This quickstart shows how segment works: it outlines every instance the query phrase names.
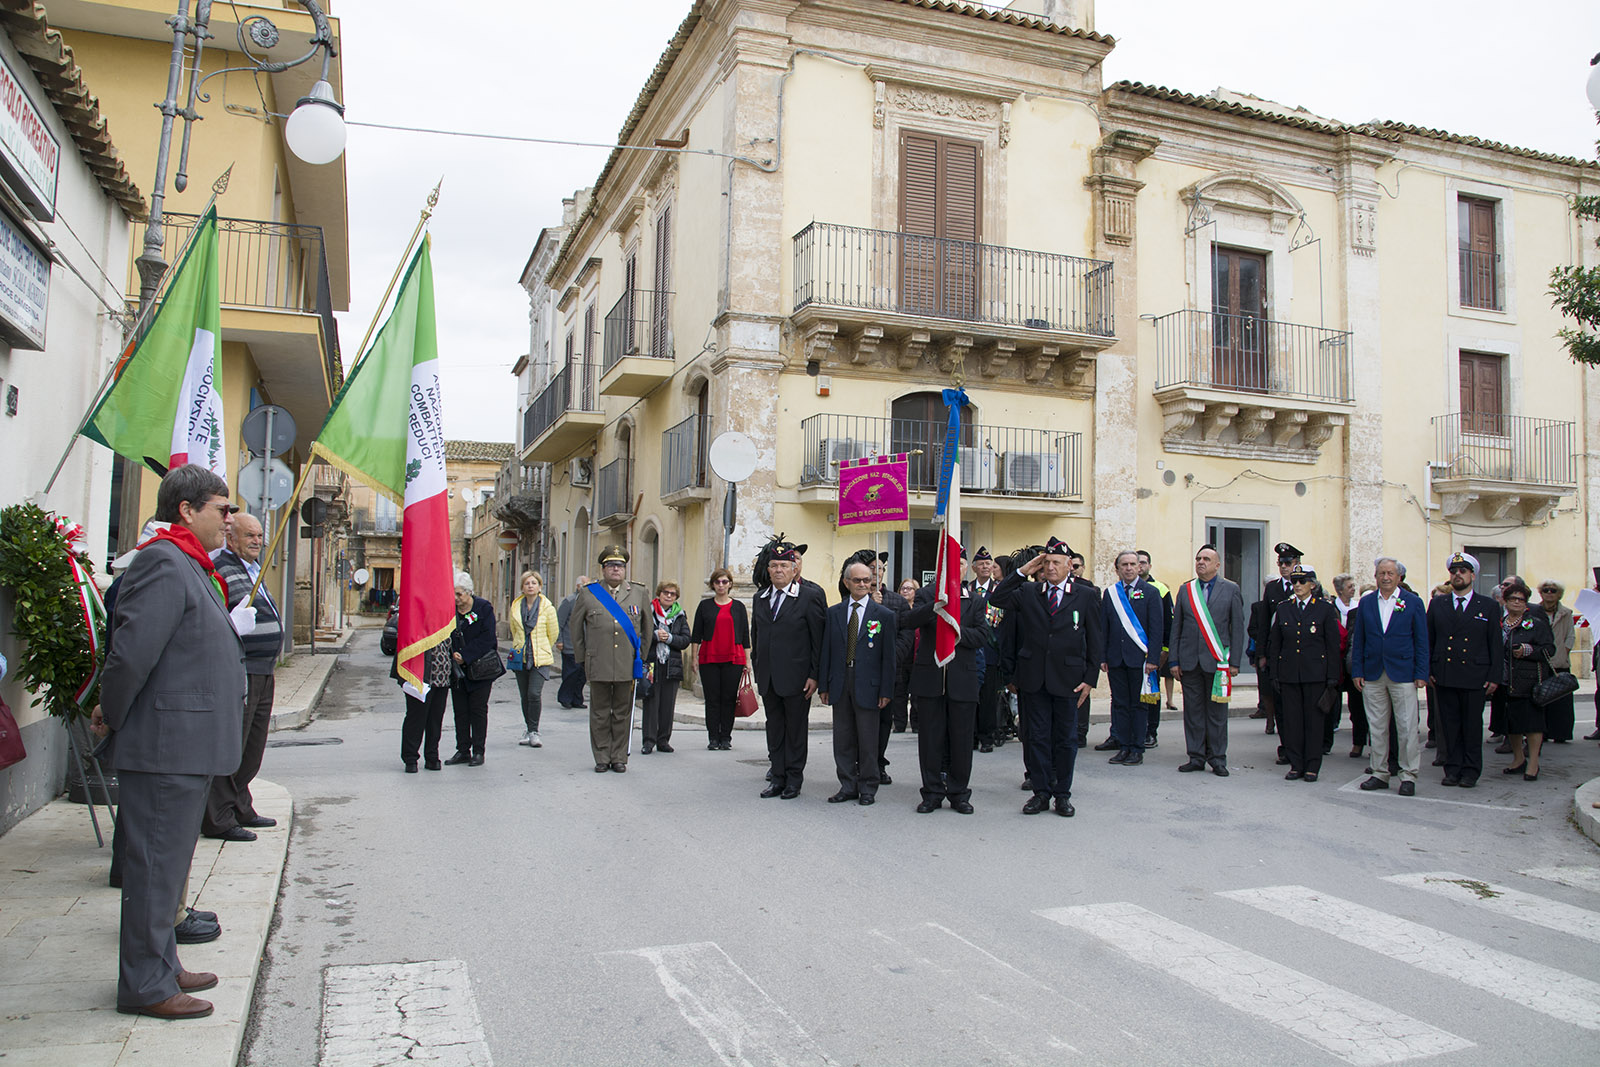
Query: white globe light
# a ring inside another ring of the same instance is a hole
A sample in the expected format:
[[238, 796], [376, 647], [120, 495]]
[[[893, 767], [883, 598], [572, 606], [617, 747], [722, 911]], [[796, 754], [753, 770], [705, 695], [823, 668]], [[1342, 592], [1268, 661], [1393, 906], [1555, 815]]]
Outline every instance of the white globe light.
[[1597, 55], [1592, 63], [1586, 87], [1587, 98], [1596, 110], [1600, 110], [1600, 55]]
[[345, 147], [347, 135], [342, 110], [335, 100], [331, 87], [327, 81], [319, 80], [312, 88], [308, 96], [302, 98], [288, 119], [285, 128], [285, 137], [292, 152], [306, 163], [317, 165], [329, 163], [339, 158]]

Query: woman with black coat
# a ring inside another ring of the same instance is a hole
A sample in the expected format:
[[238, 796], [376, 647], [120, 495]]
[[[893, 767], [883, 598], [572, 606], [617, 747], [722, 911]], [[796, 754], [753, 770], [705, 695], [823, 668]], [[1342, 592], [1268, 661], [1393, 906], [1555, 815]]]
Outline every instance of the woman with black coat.
[[494, 678], [474, 681], [467, 676], [467, 668], [490, 653], [498, 656], [495, 615], [488, 600], [474, 596], [472, 577], [465, 572], [458, 572], [455, 579], [456, 626], [451, 638], [451, 644], [454, 680], [451, 689], [452, 705], [455, 721], [457, 752], [444, 763], [451, 765], [464, 763], [474, 767], [483, 765], [487, 726], [487, 710]]
[[705, 702], [705, 713], [709, 750], [731, 750], [731, 737], [741, 676], [746, 666], [750, 639], [748, 612], [743, 602], [731, 597], [733, 577], [726, 568], [716, 568], [707, 583], [713, 594], [700, 602], [695, 611], [690, 640], [697, 645], [697, 658]]
[[652, 673], [652, 685], [643, 700], [642, 735], [642, 754], [650, 754], [657, 749], [666, 754], [675, 751], [670, 743], [676, 696], [684, 674], [682, 651], [692, 642], [687, 616], [678, 603], [679, 587], [672, 581], [662, 581], [657, 587], [643, 649], [643, 661]]
[[[1514, 765], [1502, 769], [1504, 774], [1522, 773], [1525, 781], [1538, 779], [1540, 749], [1545, 731], [1545, 709], [1532, 701], [1532, 692], [1539, 682], [1552, 673], [1545, 659], [1554, 653], [1555, 643], [1549, 623], [1542, 612], [1527, 610], [1532, 591], [1519, 578], [1503, 586], [1504, 685], [1506, 696], [1506, 734]], [[1527, 743], [1526, 757], [1522, 754], [1524, 737]]]

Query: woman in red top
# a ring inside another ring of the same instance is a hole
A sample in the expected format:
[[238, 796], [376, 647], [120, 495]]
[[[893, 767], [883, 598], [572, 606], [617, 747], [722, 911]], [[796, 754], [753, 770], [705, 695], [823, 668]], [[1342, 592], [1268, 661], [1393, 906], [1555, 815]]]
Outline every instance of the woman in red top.
[[738, 689], [750, 643], [748, 615], [745, 604], [731, 597], [733, 577], [725, 567], [712, 572], [707, 584], [713, 595], [702, 600], [696, 609], [690, 641], [697, 645], [697, 658], [704, 694], [709, 750], [731, 750], [731, 738]]

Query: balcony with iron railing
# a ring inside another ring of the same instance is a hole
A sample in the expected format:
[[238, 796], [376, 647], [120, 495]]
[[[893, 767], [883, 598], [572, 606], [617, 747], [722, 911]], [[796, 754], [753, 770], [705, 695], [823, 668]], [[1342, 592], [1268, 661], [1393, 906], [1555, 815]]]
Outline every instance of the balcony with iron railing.
[[[972, 423], [962, 425], [958, 439], [961, 494], [986, 497], [988, 507], [1007, 498], [1036, 501], [1040, 498], [1081, 501], [1082, 433], [1057, 430], [1011, 427]], [[943, 460], [948, 425], [943, 421], [826, 414], [818, 414], [801, 421], [802, 450], [799, 480], [801, 488], [825, 490], [802, 498], [811, 503], [834, 503], [839, 461], [860, 459], [875, 455], [908, 453], [908, 485], [915, 502], [931, 506]]]
[[679, 507], [692, 502], [709, 500], [710, 491], [710, 472], [707, 452], [710, 433], [710, 416], [695, 414], [663, 432], [662, 438], [661, 489], [662, 503]]
[[603, 395], [641, 397], [672, 376], [674, 368], [670, 325], [671, 293], [647, 290], [627, 290], [605, 316], [600, 388]]
[[1154, 394], [1164, 413], [1164, 445], [1168, 451], [1313, 461], [1334, 430], [1344, 425], [1353, 406], [1350, 384], [1351, 332], [1238, 314], [1186, 309], [1151, 318], [1156, 330], [1156, 376]]
[[1556, 505], [1560, 497], [1576, 491], [1577, 426], [1572, 422], [1498, 414], [1469, 412], [1448, 414], [1432, 418], [1435, 442], [1432, 480], [1446, 518], [1456, 518], [1477, 503], [1491, 523], [1517, 519], [1531, 522]]
[[563, 459], [578, 447], [595, 438], [605, 421], [596, 384], [596, 365], [576, 362], [563, 367], [523, 412], [523, 462], [549, 462]]
[[632, 517], [631, 481], [630, 476], [631, 462], [625, 458], [619, 458], [600, 468], [597, 477], [595, 520], [599, 525], [609, 527], [624, 524]]
[[1463, 248], [1458, 250], [1459, 264], [1459, 305], [1464, 308], [1493, 311], [1504, 311], [1502, 292], [1502, 258], [1500, 254]]
[[[344, 379], [322, 227], [248, 219], [218, 218], [218, 253], [224, 340], [238, 340], [250, 345], [257, 367], [276, 402], [288, 407], [299, 419], [314, 414], [318, 426]], [[166, 281], [176, 274], [178, 255], [199, 222], [199, 216], [168, 212], [163, 215], [162, 237], [165, 254], [174, 261]], [[126, 291], [131, 295], [139, 293], [139, 276], [132, 260], [143, 250], [136, 241], [130, 249]]]
[[1112, 263], [1075, 256], [813, 221], [793, 238], [793, 315], [807, 362], [879, 365], [906, 373], [924, 368], [945, 373], [964, 368], [970, 380], [1015, 378], [1038, 385], [1047, 384], [1053, 371], [1062, 370], [1061, 384], [1082, 389], [1092, 360], [1084, 358], [1115, 343]]

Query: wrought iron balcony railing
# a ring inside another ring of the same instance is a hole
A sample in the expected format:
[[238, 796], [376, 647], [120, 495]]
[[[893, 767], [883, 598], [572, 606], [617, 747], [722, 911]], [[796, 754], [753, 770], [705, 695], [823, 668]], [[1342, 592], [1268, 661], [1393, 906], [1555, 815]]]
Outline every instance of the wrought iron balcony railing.
[[697, 414], [689, 417], [664, 432], [662, 440], [661, 492], [663, 496], [689, 488], [705, 488], [709, 486], [709, 468], [707, 450], [709, 439], [710, 416]]
[[[958, 447], [961, 484], [963, 494], [1008, 495], [1075, 499], [1081, 497], [1082, 434], [1075, 432], [970, 424], [962, 426]], [[943, 421], [821, 414], [802, 420], [803, 455], [800, 485], [805, 486], [838, 485], [838, 462], [880, 454], [921, 451], [908, 459], [908, 487], [913, 491], [936, 492], [947, 428]]]
[[1459, 303], [1463, 307], [1500, 311], [1504, 309], [1500, 281], [1502, 257], [1497, 253], [1477, 251], [1463, 248], [1459, 250]]
[[523, 430], [523, 447], [530, 445], [552, 425], [560, 416], [569, 411], [596, 412], [600, 410], [596, 379], [596, 366], [591, 363], [571, 363], [557, 373], [524, 411]]
[[1026, 328], [1114, 337], [1112, 263], [1072, 256], [813, 221], [794, 237], [794, 309], [816, 304]]
[[1434, 474], [1436, 479], [1473, 479], [1547, 486], [1575, 486], [1574, 454], [1577, 449], [1575, 423], [1518, 416], [1467, 412], [1437, 416], [1432, 419], [1436, 442], [1435, 463], [1446, 471]]
[[1157, 391], [1177, 385], [1258, 394], [1278, 398], [1347, 403], [1352, 399], [1349, 382], [1350, 332], [1270, 320], [1248, 315], [1227, 314], [1190, 309], [1170, 313], [1153, 319], [1157, 330]]
[[[319, 316], [321, 322], [329, 379], [336, 390], [344, 383], [337, 322], [334, 318], [323, 231], [319, 226], [230, 218], [218, 218], [220, 297], [223, 306], [290, 311]], [[199, 216], [169, 212], [163, 215], [163, 247], [171, 257], [182, 247], [199, 221]], [[139, 293], [139, 275], [131, 259], [128, 271], [128, 294]], [[141, 248], [136, 241], [130, 248], [130, 257], [140, 254]]]
[[669, 323], [672, 293], [648, 290], [627, 290], [605, 316], [602, 366], [601, 373], [606, 374], [622, 358], [634, 356], [671, 360], [673, 356]]
[[596, 499], [596, 521], [624, 518], [632, 513], [630, 470], [630, 460], [619, 458], [599, 469]]

